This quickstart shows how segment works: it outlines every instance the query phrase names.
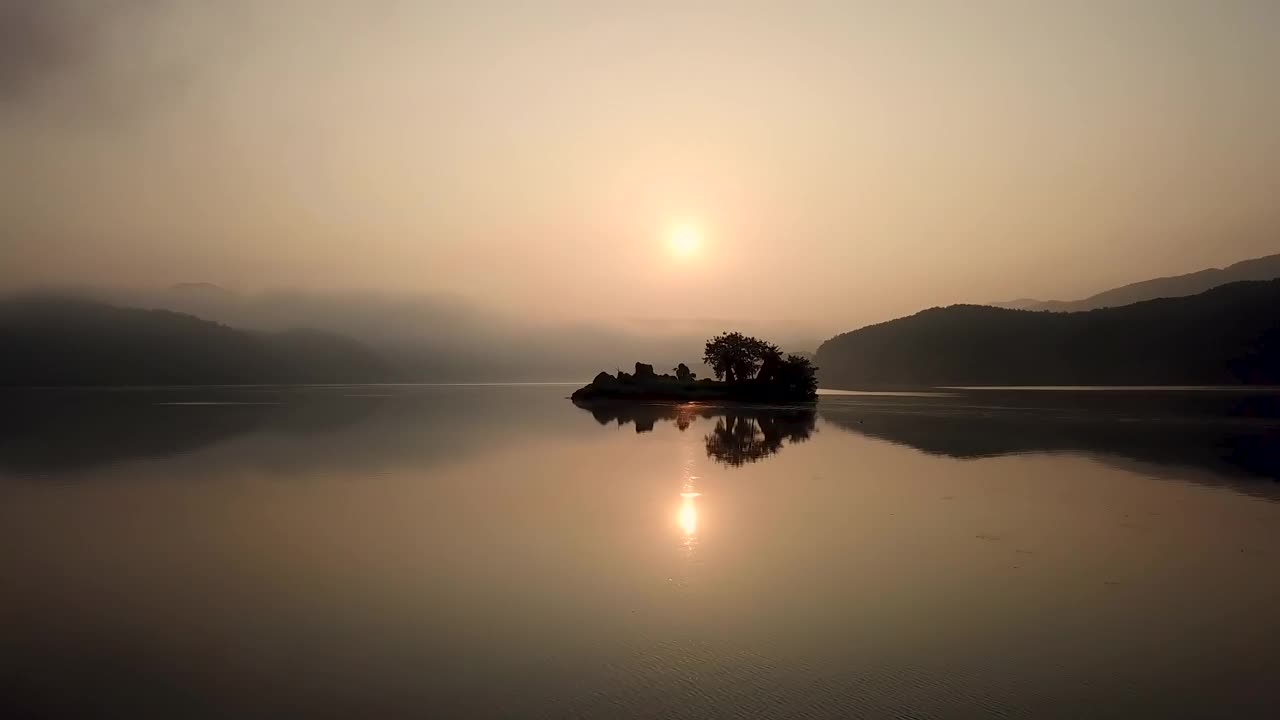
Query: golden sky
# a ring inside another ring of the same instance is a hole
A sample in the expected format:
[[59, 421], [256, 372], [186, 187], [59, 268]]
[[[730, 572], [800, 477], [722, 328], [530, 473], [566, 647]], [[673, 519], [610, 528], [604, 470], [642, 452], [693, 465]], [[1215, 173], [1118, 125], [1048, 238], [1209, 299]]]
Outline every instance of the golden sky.
[[67, 284], [160, 285], [201, 280], [243, 290], [283, 287], [451, 294], [540, 318], [745, 317], [825, 335], [935, 305], [1022, 297], [1075, 298], [1130, 281], [1215, 266], [1280, 250], [1280, 2], [1151, 0], [1056, 2], [492, 2], [159, 0], [0, 0], [0, 285]]

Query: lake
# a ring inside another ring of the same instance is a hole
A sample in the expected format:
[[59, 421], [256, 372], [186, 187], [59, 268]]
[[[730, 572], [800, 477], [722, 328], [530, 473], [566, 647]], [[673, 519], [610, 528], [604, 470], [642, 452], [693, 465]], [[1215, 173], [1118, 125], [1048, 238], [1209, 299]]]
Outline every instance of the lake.
[[350, 386], [3, 391], [0, 440], [0, 717], [657, 718], [1280, 717], [1280, 390], [944, 390], [920, 393], [823, 395], [816, 409], [573, 405], [569, 386]]

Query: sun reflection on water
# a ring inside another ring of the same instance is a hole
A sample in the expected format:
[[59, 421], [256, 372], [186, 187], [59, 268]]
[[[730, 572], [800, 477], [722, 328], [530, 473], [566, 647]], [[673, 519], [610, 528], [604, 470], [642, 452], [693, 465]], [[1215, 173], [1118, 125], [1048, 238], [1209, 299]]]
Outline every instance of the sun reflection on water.
[[678, 523], [684, 534], [684, 541], [686, 546], [690, 545], [696, 538], [698, 523], [698, 512], [695, 500], [701, 494], [696, 492], [681, 492], [682, 500], [678, 514]]
[[[679, 552], [683, 556], [682, 569], [678, 572], [681, 586], [687, 586], [692, 579], [690, 574], [698, 563], [697, 554], [699, 539], [699, 512], [697, 501], [702, 495], [698, 486], [699, 477], [697, 473], [698, 465], [702, 455], [701, 449], [692, 436], [682, 432], [683, 467], [680, 473], [680, 501], [675, 512], [675, 522], [680, 534]], [[677, 418], [677, 427], [683, 430], [693, 421], [692, 406], [685, 406], [680, 408]]]

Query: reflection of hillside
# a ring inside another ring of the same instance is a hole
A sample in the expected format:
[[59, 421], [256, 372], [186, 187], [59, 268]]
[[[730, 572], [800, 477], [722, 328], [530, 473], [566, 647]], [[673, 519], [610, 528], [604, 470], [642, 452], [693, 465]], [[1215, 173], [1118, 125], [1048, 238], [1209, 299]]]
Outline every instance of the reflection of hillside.
[[670, 404], [598, 401], [582, 403], [578, 406], [589, 411], [600, 424], [616, 423], [620, 425], [634, 423], [637, 433], [651, 432], [658, 422], [672, 421], [680, 431], [686, 431], [697, 418], [716, 421], [713, 429], [705, 437], [706, 454], [718, 462], [735, 466], [757, 461], [776, 453], [787, 443], [803, 442], [815, 431], [816, 413], [810, 409], [798, 408], [733, 405]]
[[501, 388], [262, 387], [244, 388], [4, 391], [0, 398], [6, 411], [0, 415], [0, 474], [32, 477], [86, 473], [107, 465], [200, 453], [202, 463], [261, 467], [280, 472], [316, 470], [366, 472], [407, 463], [432, 463], [523, 437], [530, 426], [554, 432], [554, 404], [527, 401], [560, 390]]
[[1280, 396], [1215, 393], [1018, 393], [993, 391], [961, 394], [951, 397], [877, 398], [873, 401], [828, 398], [819, 406], [824, 419], [839, 428], [935, 454], [958, 458], [978, 458], [1025, 453], [1064, 452], [1088, 455], [1112, 465], [1215, 484], [1224, 482], [1251, 494], [1280, 497], [1280, 485], [1256, 482], [1261, 479], [1280, 480]]
[[6, 394], [6, 412], [0, 415], [0, 470], [23, 474], [73, 470], [138, 459], [164, 457], [187, 453], [280, 421], [280, 406], [259, 404], [274, 399], [263, 394], [238, 396], [234, 402], [255, 403], [205, 408], [157, 404], [184, 401], [184, 395], [169, 392], [141, 390], [137, 391], [12, 392]]

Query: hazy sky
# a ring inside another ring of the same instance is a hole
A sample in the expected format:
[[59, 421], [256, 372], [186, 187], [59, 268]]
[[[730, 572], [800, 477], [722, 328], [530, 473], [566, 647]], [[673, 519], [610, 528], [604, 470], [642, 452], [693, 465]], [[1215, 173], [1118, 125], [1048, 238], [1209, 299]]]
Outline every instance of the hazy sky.
[[[749, 317], [829, 334], [933, 305], [1020, 297], [1074, 298], [1126, 282], [1280, 251], [1280, 1], [941, 2], [416, 2], [385, 0], [0, 0], [0, 285], [86, 283], [148, 285], [204, 280], [243, 290], [282, 287], [452, 293], [540, 318]], [[684, 257], [668, 246], [670, 227], [683, 222], [695, 227], [701, 246]]]

